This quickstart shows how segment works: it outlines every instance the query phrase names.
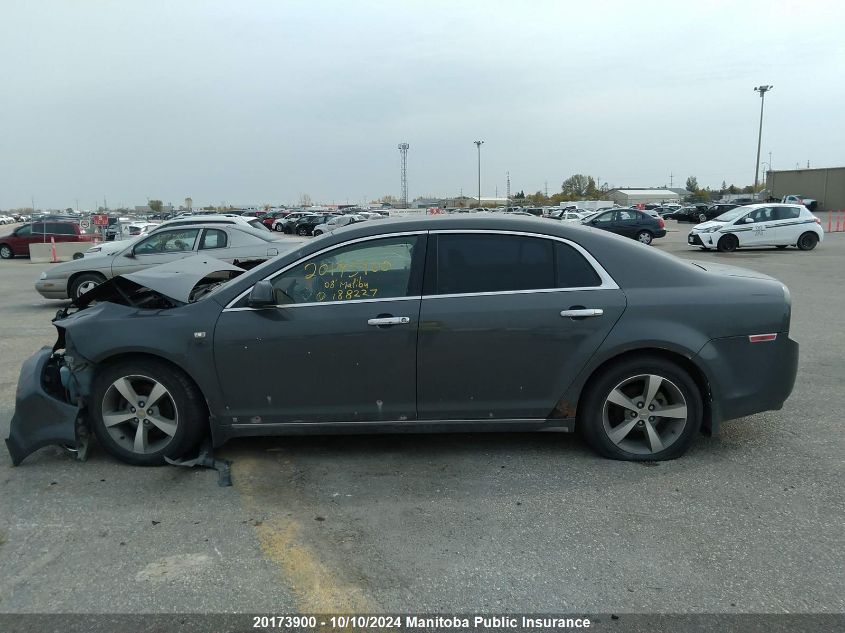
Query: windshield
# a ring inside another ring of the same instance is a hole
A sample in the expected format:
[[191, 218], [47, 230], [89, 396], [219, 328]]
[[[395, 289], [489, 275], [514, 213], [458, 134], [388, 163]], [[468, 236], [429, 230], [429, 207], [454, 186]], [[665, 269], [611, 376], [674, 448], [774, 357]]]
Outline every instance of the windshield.
[[727, 222], [732, 221], [745, 214], [750, 210], [746, 207], [737, 207], [720, 215], [713, 220], [723, 222]]
[[263, 231], [269, 231], [270, 229], [264, 223], [257, 219], [248, 222], [250, 226], [256, 229]]

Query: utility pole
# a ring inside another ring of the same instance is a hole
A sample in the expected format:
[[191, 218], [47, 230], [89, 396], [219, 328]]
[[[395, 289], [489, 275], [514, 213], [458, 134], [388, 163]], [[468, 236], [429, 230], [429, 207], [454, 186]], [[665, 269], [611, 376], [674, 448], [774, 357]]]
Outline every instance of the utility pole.
[[545, 197], [548, 198], [548, 183], [546, 180], [544, 183], [544, 189]]
[[673, 173], [670, 172], [670, 188], [674, 187], [673, 186]]
[[760, 118], [759, 122], [757, 154], [755, 168], [754, 190], [756, 194], [758, 186], [760, 160], [760, 156], [762, 133], [763, 112], [764, 106], [764, 98], [766, 93], [774, 87], [771, 85], [761, 85], [753, 89], [760, 94], [761, 102]]
[[506, 193], [507, 199], [507, 207], [509, 208], [511, 204], [511, 186], [509, 172], [510, 171], [506, 172], [507, 180], [507, 189]]
[[400, 199], [401, 197], [402, 208], [408, 209], [408, 194], [407, 171], [407, 155], [409, 147], [408, 143], [404, 142], [397, 145], [400, 152], [400, 168], [401, 190]]
[[477, 140], [473, 142], [477, 145], [478, 161], [478, 207], [481, 208], [481, 169], [480, 152], [480, 148], [484, 141], [482, 140]]

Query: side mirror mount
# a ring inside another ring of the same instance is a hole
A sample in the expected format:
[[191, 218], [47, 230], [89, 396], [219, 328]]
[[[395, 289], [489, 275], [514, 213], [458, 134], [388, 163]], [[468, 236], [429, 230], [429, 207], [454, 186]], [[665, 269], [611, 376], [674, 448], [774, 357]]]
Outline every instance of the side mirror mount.
[[274, 288], [272, 282], [268, 280], [259, 280], [253, 287], [248, 296], [248, 306], [254, 308], [263, 308], [274, 307], [276, 303], [274, 292]]

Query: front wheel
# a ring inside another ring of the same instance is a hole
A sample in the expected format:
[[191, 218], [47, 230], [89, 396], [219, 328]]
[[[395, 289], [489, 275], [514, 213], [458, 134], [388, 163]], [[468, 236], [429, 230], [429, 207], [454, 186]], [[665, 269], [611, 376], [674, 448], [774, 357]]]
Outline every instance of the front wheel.
[[738, 240], [735, 236], [731, 235], [726, 235], [719, 239], [717, 246], [717, 250], [720, 252], [732, 252], [737, 249], [739, 244]]
[[699, 217], [699, 221], [702, 222], [702, 223], [707, 221], [707, 218], [705, 214], [700, 214]]
[[315, 229], [312, 235], [316, 237], [323, 234], [323, 231], [318, 229]]
[[276, 224], [272, 229], [278, 232], [283, 232], [283, 226], [280, 224]]
[[584, 438], [597, 452], [609, 458], [633, 461], [659, 461], [678, 458], [689, 448], [701, 426], [703, 414], [702, 398], [698, 387], [687, 372], [674, 363], [658, 357], [626, 359], [606, 369], [592, 380], [585, 393], [578, 417], [577, 428]]
[[301, 228], [297, 230], [297, 234], [300, 236], [307, 236], [308, 234], [307, 229], [303, 228]]
[[14, 253], [11, 247], [5, 244], [0, 245], [0, 258], [5, 259], [11, 259], [14, 257]]
[[89, 407], [93, 429], [99, 441], [110, 454], [130, 464], [146, 466], [165, 464], [164, 458], [179, 459], [197, 445], [207, 424], [207, 414], [201, 393], [182, 372], [160, 361], [152, 359], [135, 359], [117, 363], [100, 372], [94, 379]]
[[105, 281], [104, 276], [98, 273], [84, 273], [74, 278], [70, 285], [69, 292], [69, 298], [75, 302], [83, 295]]
[[650, 245], [653, 239], [651, 232], [644, 230], [639, 232], [637, 236], [637, 240], [643, 244]]
[[819, 241], [818, 236], [814, 233], [810, 232], [806, 232], [800, 236], [797, 245], [800, 250], [807, 251], [811, 250], [815, 248]]

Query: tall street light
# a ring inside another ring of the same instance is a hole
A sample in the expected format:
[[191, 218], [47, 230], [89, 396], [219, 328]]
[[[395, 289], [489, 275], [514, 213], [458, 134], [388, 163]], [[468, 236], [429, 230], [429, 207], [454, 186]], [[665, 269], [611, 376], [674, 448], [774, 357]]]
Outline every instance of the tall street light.
[[478, 155], [478, 207], [481, 208], [481, 179], [480, 148], [484, 141], [482, 140], [477, 140], [473, 142], [477, 145]]
[[754, 88], [755, 91], [758, 92], [761, 98], [761, 106], [759, 126], [757, 156], [755, 170], [754, 191], [757, 192], [759, 174], [762, 131], [763, 111], [765, 93], [772, 89], [773, 85], [762, 85]]

